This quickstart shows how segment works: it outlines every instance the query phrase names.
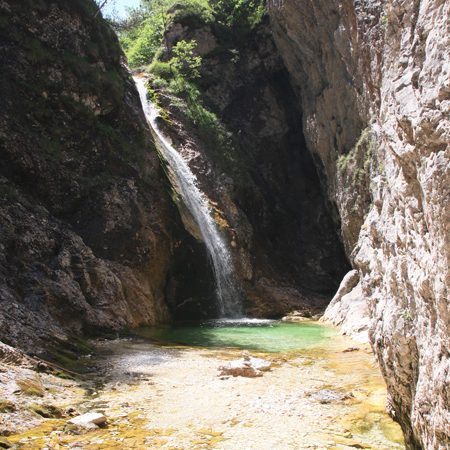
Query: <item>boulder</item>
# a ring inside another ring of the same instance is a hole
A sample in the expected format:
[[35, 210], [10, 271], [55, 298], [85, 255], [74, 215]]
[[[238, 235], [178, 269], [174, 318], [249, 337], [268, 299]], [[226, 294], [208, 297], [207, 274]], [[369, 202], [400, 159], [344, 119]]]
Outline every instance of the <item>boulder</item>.
[[248, 377], [259, 377], [263, 375], [263, 372], [269, 371], [271, 367], [271, 362], [259, 358], [255, 358], [248, 355], [244, 355], [242, 359], [231, 361], [226, 365], [218, 367], [219, 372], [220, 370], [219, 376], [231, 376], [235, 377], [239, 376]]
[[100, 413], [90, 412], [73, 418], [68, 421], [69, 424], [78, 426], [86, 428], [94, 428], [98, 426], [102, 426], [106, 424], [107, 420], [106, 416]]
[[310, 312], [306, 311], [300, 311], [296, 310], [291, 312], [287, 315], [285, 316], [280, 320], [283, 322], [294, 323], [298, 323], [306, 321], [311, 319], [311, 315]]

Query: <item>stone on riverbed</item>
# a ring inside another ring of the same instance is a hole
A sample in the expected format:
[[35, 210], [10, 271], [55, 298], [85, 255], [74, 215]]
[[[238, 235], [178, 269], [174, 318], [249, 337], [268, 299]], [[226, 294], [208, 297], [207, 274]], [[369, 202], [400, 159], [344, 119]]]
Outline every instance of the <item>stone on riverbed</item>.
[[0, 449], [8, 449], [12, 447], [13, 445], [9, 440], [4, 437], [1, 437], [0, 435]]
[[353, 398], [353, 394], [349, 393], [345, 393], [334, 390], [328, 389], [322, 389], [309, 395], [313, 398], [323, 404], [327, 404], [332, 402], [346, 400], [346, 399]]
[[90, 412], [73, 418], [68, 421], [69, 424], [78, 426], [86, 428], [95, 428], [98, 426], [102, 426], [106, 424], [107, 418], [102, 414], [94, 412]]
[[235, 377], [239, 376], [248, 377], [258, 377], [262, 376], [264, 371], [269, 371], [271, 367], [271, 362], [259, 358], [255, 358], [248, 355], [244, 355], [242, 359], [231, 361], [225, 366], [221, 366], [217, 369], [220, 370], [219, 376], [231, 376]]

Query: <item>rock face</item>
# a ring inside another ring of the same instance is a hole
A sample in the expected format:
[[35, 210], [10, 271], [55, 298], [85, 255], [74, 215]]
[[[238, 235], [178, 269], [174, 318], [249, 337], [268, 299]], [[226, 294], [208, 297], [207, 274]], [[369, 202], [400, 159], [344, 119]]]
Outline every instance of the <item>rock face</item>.
[[0, 339], [29, 351], [39, 351], [46, 339], [65, 340], [67, 335], [157, 323], [170, 318], [163, 292], [169, 284], [175, 297], [187, 286], [183, 295], [192, 295], [194, 283], [185, 275], [195, 263], [189, 262], [180, 276], [183, 260], [195, 261], [197, 244], [184, 233], [176, 210], [172, 205], [164, 177], [131, 78], [122, 62], [123, 56], [114, 33], [104, 21], [97, 17], [95, 4], [89, 0], [40, 2], [0, 1], [0, 50], [2, 65], [0, 131]]
[[372, 321], [370, 338], [381, 365], [397, 417], [412, 447], [420, 445], [424, 448], [445, 448], [450, 438], [449, 392], [450, 374], [449, 340], [450, 332], [450, 320], [448, 282], [450, 255], [449, 227], [450, 151], [450, 81], [448, 26], [450, 3], [441, 1], [414, 2], [414, 9], [408, 1], [390, 5], [385, 9], [386, 31], [385, 55], [382, 68], [381, 101], [378, 120], [381, 150], [384, 157], [385, 177], [373, 191], [374, 205], [365, 221], [366, 227], [360, 235], [355, 261], [363, 276], [363, 292], [368, 297]]
[[357, 270], [352, 270], [344, 277], [338, 290], [328, 306], [322, 319], [335, 325], [340, 326], [343, 333], [351, 336], [356, 340], [363, 342], [368, 342], [368, 334], [367, 332], [370, 322], [367, 300], [362, 290], [359, 273]]
[[[277, 45], [285, 61], [303, 109], [303, 126], [308, 146], [322, 168], [329, 196], [337, 207], [342, 221], [342, 235], [347, 252], [360, 279], [352, 291], [338, 296], [342, 306], [349, 303], [342, 300], [349, 296], [366, 299], [370, 321], [370, 339], [387, 383], [393, 415], [403, 428], [409, 448], [444, 449], [448, 445], [450, 425], [448, 408], [450, 367], [448, 346], [450, 319], [448, 304], [449, 231], [449, 108], [450, 104], [448, 22], [450, 3], [439, 0], [407, 1], [346, 1], [274, 0], [269, 2], [271, 19]], [[345, 324], [345, 313], [333, 303], [327, 315]]]
[[234, 139], [225, 149], [209, 142], [188, 118], [161, 97], [165, 110], [171, 114], [171, 129], [167, 130], [197, 176], [204, 192], [211, 198], [217, 208], [216, 213], [232, 247], [237, 274], [245, 293], [247, 314], [262, 317], [281, 317], [292, 310], [306, 307], [315, 312], [323, 310], [349, 267], [342, 245], [338, 237], [338, 220], [323, 191], [317, 169], [307, 148], [301, 127], [302, 113], [289, 80], [288, 72], [275, 47], [267, 20], [243, 37], [205, 23], [185, 17], [185, 22], [173, 24], [167, 32], [165, 41], [170, 49], [178, 40], [196, 40], [198, 53], [202, 55], [202, 76], [198, 83], [206, 106], [218, 116]]

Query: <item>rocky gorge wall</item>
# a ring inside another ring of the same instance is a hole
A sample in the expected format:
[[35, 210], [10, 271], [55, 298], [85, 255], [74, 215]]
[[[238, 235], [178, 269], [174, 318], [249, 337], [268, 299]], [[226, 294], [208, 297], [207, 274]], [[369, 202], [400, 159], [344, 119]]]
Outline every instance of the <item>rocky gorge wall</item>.
[[388, 387], [391, 412], [404, 431], [408, 448], [443, 449], [448, 447], [450, 426], [449, 393], [450, 364], [449, 359], [450, 316], [448, 304], [449, 232], [449, 93], [449, 3], [441, 0], [401, 1], [348, 1], [270, 0], [269, 9], [276, 44], [286, 64], [303, 110], [303, 127], [308, 146], [322, 170], [329, 196], [338, 209], [342, 224], [342, 238], [355, 271], [347, 276], [326, 314], [327, 320], [344, 325], [349, 333], [362, 332], [369, 325], [369, 337]]
[[199, 18], [188, 16], [169, 25], [165, 35], [167, 59], [173, 46], [182, 40], [197, 42], [196, 51], [202, 58], [201, 78], [197, 81], [205, 106], [218, 117], [232, 139], [223, 146], [208, 142], [201, 130], [186, 114], [170, 92], [159, 88], [159, 82], [149, 83], [168, 119], [166, 130], [196, 175], [203, 190], [211, 200], [223, 232], [227, 236], [234, 258], [236, 274], [244, 293], [246, 313], [258, 317], [280, 317], [295, 309], [312, 314], [323, 311], [342, 277], [349, 268], [347, 259], [337, 233], [338, 226], [334, 221], [313, 160], [307, 149], [301, 127], [301, 109], [296, 101], [287, 70], [275, 47], [267, 19], [244, 34], [233, 28], [224, 29], [216, 24], [206, 23]]
[[[208, 107], [217, 113], [237, 140], [226, 155], [202, 143], [195, 126], [173, 110], [174, 135], [210, 198], [234, 252], [237, 270], [248, 298], [247, 311], [256, 315], [279, 316], [295, 305], [323, 308], [352, 264], [326, 314], [328, 320], [342, 325], [349, 334], [368, 334], [389, 389], [391, 412], [403, 428], [409, 448], [445, 449], [449, 438], [449, 336], [448, 283], [449, 243], [449, 87], [448, 2], [441, 0], [268, 0], [270, 23], [264, 23], [244, 40], [225, 39], [200, 23], [194, 27], [176, 23], [167, 35], [167, 42], [196, 38], [204, 61], [201, 87]], [[168, 187], [116, 37], [107, 24], [98, 19], [94, 5], [89, 0], [40, 2], [0, 0], [0, 53], [2, 64], [0, 123], [0, 340], [35, 353], [47, 342], [66, 341], [69, 335], [159, 323], [173, 316], [186, 317], [183, 306], [196, 302], [195, 314], [212, 298], [211, 274], [203, 246], [185, 231], [168, 193]]]
[[[40, 352], [44, 346], [70, 344], [69, 336], [154, 324], [170, 318], [165, 290], [170, 284], [172, 296], [191, 296], [200, 283], [205, 294], [212, 277], [203, 251], [183, 229], [178, 214], [169, 196], [167, 183], [139, 103], [139, 99], [115, 34], [105, 22], [97, 17], [95, 3], [86, 0], [41, 2], [1, 0], [0, 5], [0, 54], [2, 63], [0, 129], [0, 340], [31, 352]], [[203, 267], [195, 283], [189, 277], [198, 267]]]

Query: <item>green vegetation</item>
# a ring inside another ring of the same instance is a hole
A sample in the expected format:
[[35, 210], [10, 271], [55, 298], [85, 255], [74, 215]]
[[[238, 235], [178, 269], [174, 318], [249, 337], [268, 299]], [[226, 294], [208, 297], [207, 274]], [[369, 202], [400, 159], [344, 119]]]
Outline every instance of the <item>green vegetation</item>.
[[340, 173], [343, 174], [348, 172], [351, 173], [353, 182], [362, 181], [369, 176], [374, 149], [373, 137], [370, 128], [368, 127], [363, 130], [355, 146], [346, 154], [338, 156], [337, 167]]
[[265, 13], [265, 2], [258, 0], [212, 0], [213, 9], [215, 17], [218, 23], [234, 29], [238, 32], [242, 33], [260, 23]]
[[[163, 79], [167, 80], [171, 78], [173, 75], [173, 69], [170, 63], [168, 62], [164, 62], [157, 60], [156, 60], [152, 62], [148, 68], [148, 71], [157, 77]], [[166, 85], [167, 87], [167, 82]]]
[[234, 143], [231, 135], [215, 112], [210, 109], [202, 89], [207, 76], [207, 71], [202, 71], [203, 63], [202, 58], [197, 52], [198, 44], [195, 39], [188, 39], [182, 36], [175, 38], [170, 34], [164, 33], [176, 22], [191, 30], [207, 27], [220, 43], [217, 52], [228, 57], [235, 65], [241, 56], [236, 48], [261, 21], [265, 13], [265, 0], [186, 0], [182, 2], [175, 0], [142, 0], [139, 8], [130, 9], [126, 20], [112, 20], [112, 24], [117, 32], [131, 68], [140, 68], [150, 75], [148, 86], [149, 99], [160, 108], [161, 117], [169, 122], [169, 111], [177, 110], [184, 115], [195, 125], [198, 136], [215, 155], [215, 160], [226, 171], [235, 173], [236, 178], [246, 182], [244, 175], [240, 176], [241, 164], [234, 159]]
[[187, 117], [197, 126], [199, 137], [209, 146], [215, 148], [220, 148], [226, 151], [226, 145], [231, 143], [229, 134], [226, 129], [224, 124], [220, 120], [217, 115], [206, 108], [203, 103], [202, 95], [200, 91], [193, 82], [186, 79], [181, 76], [176, 76], [171, 82], [169, 86], [171, 92], [183, 101], [178, 106], [184, 107]]
[[201, 57], [195, 54], [195, 48], [197, 44], [195, 40], [189, 41], [181, 40], [174, 46], [173, 51], [174, 57], [170, 61], [169, 65], [173, 66], [178, 76], [188, 80], [193, 80], [200, 77], [200, 72], [199, 72], [202, 62]]
[[206, 24], [217, 28], [227, 28], [230, 33], [241, 37], [260, 23], [265, 13], [265, 2], [261, 0], [185, 0], [181, 3], [177, 0], [142, 0], [140, 7], [129, 10], [129, 16], [123, 20], [112, 20], [112, 24], [119, 36], [123, 49], [127, 55], [129, 64], [132, 68], [147, 65], [159, 60], [165, 51], [170, 50], [168, 44], [165, 40], [164, 33], [172, 23], [176, 22], [191, 26]]
[[127, 55], [130, 66], [135, 67], [145, 65], [151, 63], [164, 44], [164, 32], [173, 21], [181, 21], [188, 17], [194, 17], [198, 20], [208, 22], [213, 20], [212, 11], [207, 0], [187, 0], [182, 3], [180, 3], [175, 0], [142, 0], [140, 8], [130, 9], [128, 18], [122, 21], [116, 21], [113, 24], [118, 32], [122, 46]]

